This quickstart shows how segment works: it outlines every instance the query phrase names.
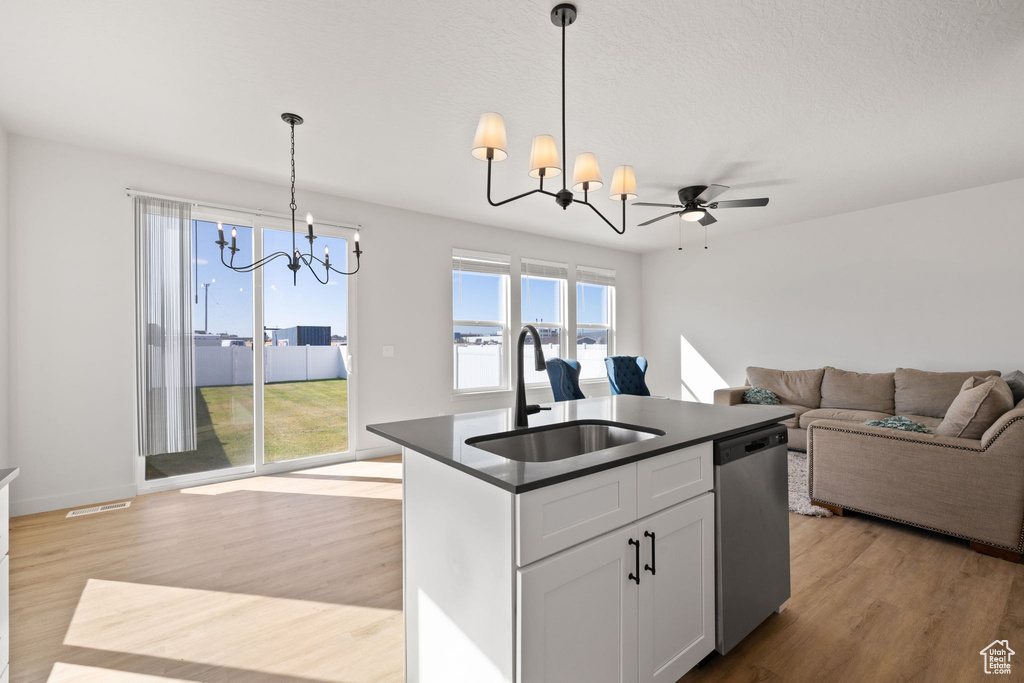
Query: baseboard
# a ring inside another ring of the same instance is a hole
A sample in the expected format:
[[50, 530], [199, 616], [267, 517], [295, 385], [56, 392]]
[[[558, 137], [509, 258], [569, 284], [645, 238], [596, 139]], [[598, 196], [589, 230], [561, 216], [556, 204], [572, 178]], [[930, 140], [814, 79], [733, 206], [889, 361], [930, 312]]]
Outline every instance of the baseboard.
[[387, 446], [361, 449], [357, 449], [356, 454], [356, 460], [365, 460], [397, 455], [401, 454], [401, 447], [396, 445], [391, 446]]
[[48, 497], [42, 497], [25, 500], [11, 500], [10, 505], [10, 515], [13, 517], [91, 505], [133, 498], [137, 495], [136, 485], [126, 485], [118, 487], [107, 488]]

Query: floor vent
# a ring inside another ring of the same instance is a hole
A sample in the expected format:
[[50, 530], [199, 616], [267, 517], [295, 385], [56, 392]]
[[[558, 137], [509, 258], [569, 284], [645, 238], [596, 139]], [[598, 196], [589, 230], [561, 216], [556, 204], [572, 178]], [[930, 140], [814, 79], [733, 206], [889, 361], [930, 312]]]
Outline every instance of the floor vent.
[[86, 515], [107, 511], [122, 509], [129, 507], [132, 502], [129, 501], [114, 503], [71, 511], [67, 514], [66, 518], [76, 517]]

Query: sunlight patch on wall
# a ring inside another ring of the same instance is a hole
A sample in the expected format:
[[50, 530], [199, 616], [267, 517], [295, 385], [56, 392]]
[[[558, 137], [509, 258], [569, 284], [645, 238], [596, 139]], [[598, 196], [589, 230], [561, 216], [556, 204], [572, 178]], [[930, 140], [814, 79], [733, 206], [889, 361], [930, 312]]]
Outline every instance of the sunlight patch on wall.
[[714, 391], [729, 386], [726, 382], [684, 336], [680, 335], [680, 365], [682, 389], [682, 399], [707, 403], [713, 402]]
[[[280, 675], [322, 680], [345, 680], [346, 671], [338, 663], [350, 663], [355, 670], [368, 655], [402, 657], [402, 613], [398, 610], [166, 586], [88, 579], [64, 639], [65, 645]], [[254, 639], [266, 642], [266, 647], [253, 647]]]

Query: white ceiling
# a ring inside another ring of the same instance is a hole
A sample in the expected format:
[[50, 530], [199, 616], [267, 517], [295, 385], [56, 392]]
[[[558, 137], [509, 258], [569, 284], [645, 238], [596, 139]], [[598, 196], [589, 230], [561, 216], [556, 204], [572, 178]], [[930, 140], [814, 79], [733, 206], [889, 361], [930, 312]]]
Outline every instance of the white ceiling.
[[[485, 165], [468, 154], [476, 120], [487, 109], [504, 113], [509, 131], [509, 160], [495, 166], [496, 199], [535, 187], [526, 174], [531, 137], [559, 128], [559, 33], [548, 18], [551, 0], [344, 1], [156, 0], [4, 1], [0, 3], [0, 120], [11, 132], [135, 154], [255, 179], [288, 182], [287, 129], [278, 114], [293, 110], [307, 119], [297, 131], [299, 188], [634, 251], [674, 248], [679, 224], [674, 218], [640, 229], [635, 224], [658, 215], [658, 208], [631, 208], [628, 233], [619, 237], [581, 205], [562, 212], [548, 197], [534, 197], [495, 209], [484, 199]], [[1018, 0], [646, 0], [642, 2], [579, 0], [579, 21], [568, 29], [568, 149], [596, 152], [607, 182], [618, 163], [635, 166], [642, 201], [671, 202], [680, 185], [719, 183], [734, 187], [722, 199], [770, 196], [769, 207], [718, 211], [714, 232], [755, 230], [1024, 176], [1024, 4]], [[608, 200], [605, 185], [595, 203], [614, 217], [618, 205]], [[701, 238], [698, 226], [688, 225], [688, 237]]]

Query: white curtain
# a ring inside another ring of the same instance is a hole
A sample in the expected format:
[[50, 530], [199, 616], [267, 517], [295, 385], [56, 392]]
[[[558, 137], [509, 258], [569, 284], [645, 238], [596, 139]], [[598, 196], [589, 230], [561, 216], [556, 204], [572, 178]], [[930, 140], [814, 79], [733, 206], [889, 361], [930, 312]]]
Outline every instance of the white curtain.
[[136, 236], [137, 367], [139, 452], [142, 456], [190, 451], [197, 449], [195, 388], [193, 354], [193, 298], [191, 253], [192, 245], [191, 206], [187, 203], [136, 195], [134, 199]]

